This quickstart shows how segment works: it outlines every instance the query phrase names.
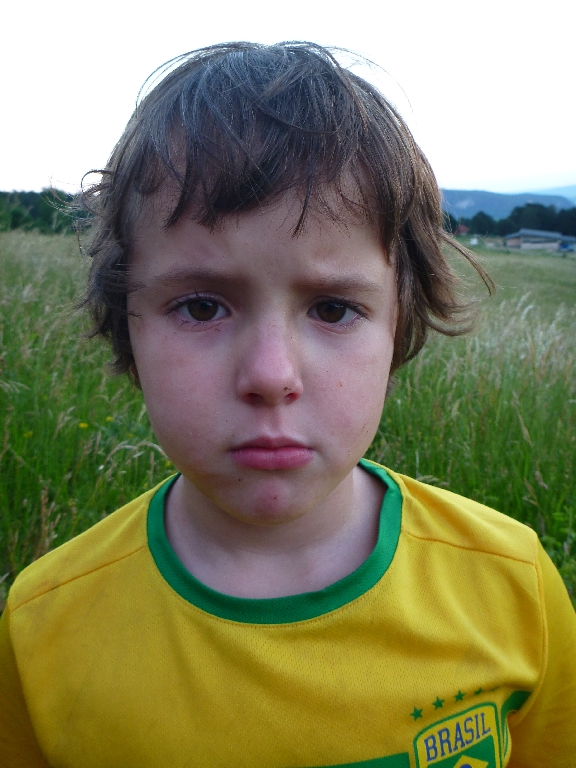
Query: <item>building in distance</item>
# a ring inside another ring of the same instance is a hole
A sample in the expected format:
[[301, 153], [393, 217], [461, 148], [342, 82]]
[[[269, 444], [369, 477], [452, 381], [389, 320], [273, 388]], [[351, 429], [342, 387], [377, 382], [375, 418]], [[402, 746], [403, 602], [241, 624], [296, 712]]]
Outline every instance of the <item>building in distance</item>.
[[504, 246], [511, 248], [518, 248], [522, 250], [573, 251], [575, 250], [576, 241], [576, 237], [563, 235], [558, 232], [529, 229], [522, 229], [504, 237]]

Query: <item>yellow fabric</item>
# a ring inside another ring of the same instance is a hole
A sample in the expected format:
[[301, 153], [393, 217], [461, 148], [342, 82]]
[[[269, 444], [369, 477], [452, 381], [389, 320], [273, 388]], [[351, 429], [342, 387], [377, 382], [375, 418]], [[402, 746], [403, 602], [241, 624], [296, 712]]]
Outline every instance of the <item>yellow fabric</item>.
[[[26, 569], [14, 583], [0, 627], [0, 767], [39, 768], [306, 768], [364, 763], [372, 768], [503, 768], [574, 768], [576, 760], [576, 618], [562, 582], [530, 529], [485, 507], [447, 492], [392, 473], [403, 495], [402, 530], [392, 564], [376, 586], [352, 602], [319, 617], [295, 623], [247, 624], [215, 617], [190, 604], [167, 584], [156, 567], [147, 544], [146, 515], [152, 492], [147, 493]], [[503, 729], [503, 707], [512, 711]]]

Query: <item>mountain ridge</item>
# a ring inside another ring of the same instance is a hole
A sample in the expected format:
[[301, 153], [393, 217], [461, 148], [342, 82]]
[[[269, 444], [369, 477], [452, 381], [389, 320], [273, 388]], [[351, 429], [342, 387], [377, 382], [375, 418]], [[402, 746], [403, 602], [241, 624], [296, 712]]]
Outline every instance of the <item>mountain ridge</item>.
[[546, 206], [554, 206], [559, 210], [574, 207], [574, 201], [562, 195], [535, 193], [528, 192], [515, 194], [498, 193], [479, 190], [457, 190], [441, 189], [444, 210], [457, 219], [473, 217], [477, 213], [482, 211], [496, 220], [505, 219], [510, 215], [515, 207], [523, 206], [529, 203], [536, 203]]
[[567, 198], [576, 206], [576, 184], [573, 185], [561, 186], [543, 189], [535, 189], [529, 191], [536, 194], [555, 195], [559, 195]]

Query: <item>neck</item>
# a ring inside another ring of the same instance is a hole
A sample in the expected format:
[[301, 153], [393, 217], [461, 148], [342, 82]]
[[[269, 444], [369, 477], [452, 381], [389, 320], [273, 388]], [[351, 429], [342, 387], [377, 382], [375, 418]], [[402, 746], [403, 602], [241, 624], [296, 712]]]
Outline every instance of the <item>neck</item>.
[[174, 484], [166, 503], [165, 524], [167, 537], [181, 562], [199, 581], [220, 592], [244, 598], [277, 597], [319, 590], [350, 574], [364, 562], [376, 544], [384, 488], [380, 481], [359, 467], [355, 467], [332, 492], [304, 514], [282, 523], [259, 525], [241, 520], [220, 509], [197, 488], [182, 476]]

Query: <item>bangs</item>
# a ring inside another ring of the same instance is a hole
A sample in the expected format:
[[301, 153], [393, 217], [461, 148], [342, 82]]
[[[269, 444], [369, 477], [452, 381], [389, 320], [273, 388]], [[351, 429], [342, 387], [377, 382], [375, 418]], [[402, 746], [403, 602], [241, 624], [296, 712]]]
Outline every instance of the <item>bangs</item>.
[[[336, 219], [343, 213], [389, 225], [383, 228], [388, 236], [398, 231], [410, 205], [410, 192], [415, 189], [414, 164], [405, 161], [407, 149], [400, 118], [377, 91], [342, 67], [326, 49], [308, 44], [282, 44], [271, 46], [238, 43], [214, 47], [184, 60], [141, 102], [129, 124], [122, 158], [111, 158], [116, 168], [116, 191], [138, 211], [145, 200], [168, 185], [173, 202], [164, 225], [173, 226], [185, 212], [203, 225], [214, 227], [222, 217], [272, 203], [290, 190], [295, 192], [303, 203], [296, 231], [300, 231], [309, 208]], [[377, 136], [386, 130], [387, 143]], [[210, 67], [202, 59], [210, 56]], [[414, 148], [410, 145], [408, 155], [413, 156]]]

